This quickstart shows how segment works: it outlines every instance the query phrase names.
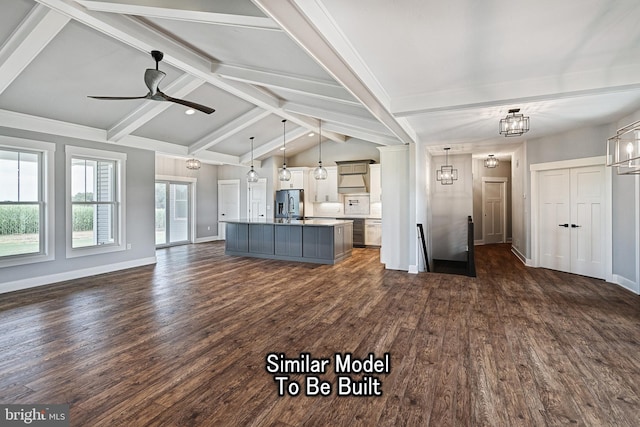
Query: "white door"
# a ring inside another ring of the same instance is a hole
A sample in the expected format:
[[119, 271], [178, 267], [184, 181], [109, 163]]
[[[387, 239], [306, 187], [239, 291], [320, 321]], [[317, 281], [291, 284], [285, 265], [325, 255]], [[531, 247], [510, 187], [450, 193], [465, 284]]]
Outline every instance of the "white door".
[[603, 165], [571, 169], [571, 238], [572, 272], [592, 277], [604, 278], [604, 244], [605, 232], [604, 185], [605, 179]]
[[261, 178], [255, 183], [248, 183], [247, 199], [247, 217], [251, 219], [265, 219], [266, 217], [267, 194], [266, 185], [266, 178]]
[[506, 182], [503, 178], [499, 181], [491, 181], [488, 177], [486, 181], [483, 180], [482, 194], [483, 204], [483, 240], [485, 244], [502, 243], [506, 241]]
[[604, 261], [605, 217], [604, 210], [605, 194], [605, 175], [604, 166], [591, 166], [578, 168], [553, 170], [540, 172], [539, 182], [540, 220], [540, 258], [542, 267], [604, 279], [605, 271]]
[[218, 234], [221, 239], [225, 239], [225, 232], [226, 224], [221, 221], [232, 220], [237, 220], [240, 215], [240, 206], [239, 201], [240, 197], [239, 184], [240, 186], [239, 180], [220, 180], [218, 183]]
[[540, 254], [540, 263], [542, 267], [568, 272], [571, 272], [570, 217], [570, 174], [568, 169], [552, 170], [541, 172], [539, 179]]

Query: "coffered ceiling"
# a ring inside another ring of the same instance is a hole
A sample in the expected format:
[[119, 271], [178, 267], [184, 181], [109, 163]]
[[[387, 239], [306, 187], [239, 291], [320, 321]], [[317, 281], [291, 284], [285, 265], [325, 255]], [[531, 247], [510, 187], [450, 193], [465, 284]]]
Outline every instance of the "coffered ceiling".
[[[216, 1], [110, 0], [0, 0], [0, 126], [144, 148], [173, 156], [196, 157], [208, 163], [245, 164], [249, 161], [249, 136], [255, 136], [255, 154], [259, 160], [278, 154], [283, 141], [283, 119], [287, 119], [287, 153], [305, 150], [316, 144], [319, 119], [326, 139], [346, 144], [354, 138], [380, 145], [419, 143], [436, 149], [453, 143], [467, 151], [508, 151], [524, 140], [575, 128], [614, 121], [640, 108], [640, 4], [635, 0], [576, 0], [554, 1], [454, 0], [446, 2], [418, 0], [234, 0]], [[143, 79], [145, 69], [155, 67], [150, 50], [165, 52], [159, 68], [167, 74], [160, 87], [166, 94], [216, 108], [216, 113], [186, 115], [184, 105], [145, 100], [105, 101], [90, 99], [86, 95], [141, 96], [147, 92]], [[497, 133], [498, 122], [513, 107], [531, 117], [531, 131], [520, 138], [502, 138]]]

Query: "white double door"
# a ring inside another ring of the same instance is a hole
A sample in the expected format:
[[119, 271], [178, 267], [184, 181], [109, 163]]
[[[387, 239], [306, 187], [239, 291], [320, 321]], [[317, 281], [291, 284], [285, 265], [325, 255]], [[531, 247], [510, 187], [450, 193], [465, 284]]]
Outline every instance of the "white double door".
[[540, 228], [539, 232], [540, 264], [543, 267], [598, 278], [605, 278], [605, 198], [606, 194], [604, 165], [542, 171], [539, 176], [539, 208]]

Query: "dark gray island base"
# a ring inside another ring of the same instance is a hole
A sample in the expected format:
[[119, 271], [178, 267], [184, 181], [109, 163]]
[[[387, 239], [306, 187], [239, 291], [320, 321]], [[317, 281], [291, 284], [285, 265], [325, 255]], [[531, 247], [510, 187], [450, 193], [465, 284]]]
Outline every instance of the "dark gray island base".
[[348, 220], [316, 220], [239, 220], [226, 222], [226, 231], [225, 254], [232, 255], [324, 264], [334, 264], [350, 256], [353, 248], [353, 222]]

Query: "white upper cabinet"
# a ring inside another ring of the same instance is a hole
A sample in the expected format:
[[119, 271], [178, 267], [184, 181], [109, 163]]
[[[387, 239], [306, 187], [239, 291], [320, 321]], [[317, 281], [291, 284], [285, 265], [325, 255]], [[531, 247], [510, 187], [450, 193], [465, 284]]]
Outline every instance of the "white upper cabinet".
[[305, 185], [305, 169], [299, 168], [301, 169], [288, 168], [291, 173], [291, 179], [288, 181], [278, 181], [279, 185], [278, 190], [298, 189], [302, 189], [306, 191], [307, 189]]
[[312, 184], [310, 186], [314, 191], [312, 200], [317, 203], [330, 202], [340, 202], [340, 197], [338, 191], [338, 169], [335, 167], [326, 167], [328, 175], [326, 180], [316, 180], [313, 175], [313, 170], [310, 171], [309, 175], [309, 179]]
[[369, 164], [370, 184], [370, 202], [372, 203], [381, 202], [381, 181], [380, 164]]

